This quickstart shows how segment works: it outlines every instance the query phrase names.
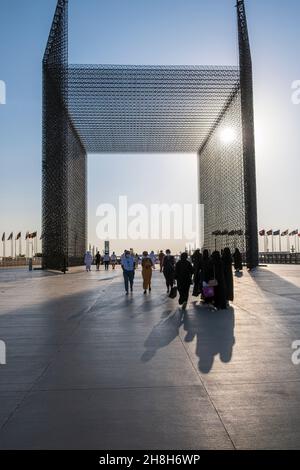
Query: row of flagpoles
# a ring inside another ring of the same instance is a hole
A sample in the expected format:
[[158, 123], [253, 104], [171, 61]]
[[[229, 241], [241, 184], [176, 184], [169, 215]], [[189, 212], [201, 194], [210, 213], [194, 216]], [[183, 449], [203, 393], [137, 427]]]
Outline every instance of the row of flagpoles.
[[[272, 230], [274, 229], [268, 230], [263, 229], [259, 231], [259, 236], [264, 238], [264, 252], [272, 251], [273, 252], [277, 251], [275, 248], [275, 241], [278, 236], [278, 251], [281, 252], [282, 250], [282, 236], [286, 241], [286, 251], [290, 252], [291, 251], [299, 253], [300, 249], [300, 233], [298, 229], [294, 230], [290, 232], [288, 229], [282, 232], [281, 230]], [[294, 244], [291, 248], [290, 238], [294, 236]], [[269, 237], [271, 237], [271, 250], [269, 250]]]
[[[22, 249], [22, 234], [20, 231], [14, 238], [14, 234], [15, 233], [11, 232], [7, 239], [4, 231], [2, 238], [2, 242], [3, 246], [2, 251], [2, 257], [4, 258], [8, 257], [15, 258], [19, 256], [23, 256]], [[28, 258], [34, 256], [38, 251], [38, 240], [37, 231], [33, 232], [26, 232], [25, 238], [26, 244], [26, 251], [25, 255], [27, 259]], [[10, 253], [7, 257], [6, 249], [6, 242], [10, 241]], [[42, 240], [42, 237], [39, 238]]]

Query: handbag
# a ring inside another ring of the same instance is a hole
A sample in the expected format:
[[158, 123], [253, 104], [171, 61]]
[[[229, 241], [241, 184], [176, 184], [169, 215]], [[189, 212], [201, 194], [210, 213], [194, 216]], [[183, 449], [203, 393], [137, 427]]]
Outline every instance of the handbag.
[[175, 299], [177, 295], [177, 286], [173, 286], [170, 291], [169, 296], [170, 298]]
[[214, 287], [212, 286], [205, 286], [207, 287], [203, 287], [202, 293], [205, 299], [206, 298], [210, 298], [214, 297]]
[[208, 286], [211, 287], [216, 287], [218, 286], [218, 282], [215, 275], [215, 266], [214, 269], [214, 279], [210, 280], [209, 279]]

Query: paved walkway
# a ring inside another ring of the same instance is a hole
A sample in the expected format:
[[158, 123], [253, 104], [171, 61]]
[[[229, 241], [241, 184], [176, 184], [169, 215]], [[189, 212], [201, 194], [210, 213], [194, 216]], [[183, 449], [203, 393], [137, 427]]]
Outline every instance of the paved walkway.
[[212, 312], [192, 299], [183, 318], [177, 303], [166, 296], [162, 275], [155, 271], [151, 296], [142, 294], [141, 273], [137, 272], [134, 294], [128, 298], [124, 295], [121, 273], [93, 272], [89, 274], [77, 269], [66, 275], [50, 273], [0, 270], [0, 338], [7, 344], [7, 364], [0, 367], [0, 449], [30, 448], [163, 449], [227, 449], [300, 448], [300, 366], [293, 366], [291, 342], [300, 338], [300, 266], [277, 266], [259, 269], [252, 277], [247, 273], [235, 280], [236, 294], [234, 305], [228, 311]]

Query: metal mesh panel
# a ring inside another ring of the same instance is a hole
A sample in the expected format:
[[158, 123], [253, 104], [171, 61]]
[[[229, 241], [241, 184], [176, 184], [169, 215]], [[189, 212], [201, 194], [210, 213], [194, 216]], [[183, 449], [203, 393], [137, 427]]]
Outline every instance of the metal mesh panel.
[[[200, 201], [204, 206], [204, 247], [212, 251], [216, 249], [220, 250], [229, 245], [231, 249], [238, 247], [243, 253], [245, 249], [245, 217], [244, 184], [243, 154], [240, 97], [240, 90], [238, 89], [221, 114], [209, 137], [199, 152], [198, 158], [200, 181]], [[223, 138], [223, 133], [228, 129], [232, 134], [232, 140], [227, 142]]]
[[69, 112], [88, 153], [131, 152], [197, 152], [218, 117], [229, 97], [239, 81], [239, 71], [237, 67], [165, 66], [121, 66], [86, 65], [82, 66], [69, 66], [69, 95], [68, 100]]
[[238, 32], [239, 42], [240, 68], [241, 104], [243, 138], [244, 179], [245, 215], [246, 239], [246, 258], [248, 267], [251, 268], [258, 265], [258, 241], [257, 208], [256, 177], [255, 150], [254, 123], [253, 94], [252, 62], [249, 39], [244, 0], [238, 0], [237, 5]]
[[67, 123], [65, 110], [67, 90], [67, 16], [66, 1], [59, 1], [55, 13], [43, 62], [43, 162], [42, 166], [43, 174], [42, 218], [43, 242], [43, 266], [49, 268], [62, 267], [67, 256], [68, 247], [67, 222], [67, 157]]
[[[67, 10], [68, 0], [59, 0], [57, 6], [43, 62], [44, 91], [43, 96], [44, 113], [43, 118], [43, 252], [45, 267], [59, 268], [66, 264], [78, 264], [86, 247], [86, 153], [117, 152], [198, 152], [199, 158], [201, 202], [205, 204], [205, 243], [208, 248], [221, 248], [227, 245], [232, 247], [237, 246], [246, 253], [247, 263], [251, 267], [258, 263], [253, 107], [252, 68], [244, 2], [239, 0], [237, 5], [240, 54], [240, 67], [160, 66], [68, 65]], [[226, 144], [221, 141], [219, 133], [223, 127], [234, 130], [236, 138]]]
[[43, 62], [43, 199], [42, 203], [43, 211], [43, 267], [58, 269], [81, 262], [86, 245], [86, 152], [70, 119], [68, 111], [68, 72], [67, 1], [63, 0], [58, 2]]
[[69, 119], [68, 124], [68, 142], [67, 165], [67, 176], [68, 180], [67, 184], [68, 198], [67, 206], [68, 208], [68, 217], [67, 221], [68, 229], [68, 265], [77, 265], [82, 263], [83, 257], [87, 244], [87, 222], [86, 218], [87, 210], [87, 163], [86, 152], [81, 142], [73, 125]]

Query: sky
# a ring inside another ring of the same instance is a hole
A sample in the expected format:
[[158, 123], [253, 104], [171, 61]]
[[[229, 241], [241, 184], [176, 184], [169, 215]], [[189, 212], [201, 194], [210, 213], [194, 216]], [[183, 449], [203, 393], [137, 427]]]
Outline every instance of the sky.
[[[138, 64], [238, 65], [236, 20], [234, 0], [100, 0], [69, 0], [69, 63]], [[300, 169], [300, 105], [291, 104], [292, 82], [300, 79], [300, 64], [299, 60], [300, 42], [299, 28], [300, 4], [299, 0], [289, 0], [288, 5], [280, 0], [249, 0], [246, 2], [253, 60], [259, 228], [273, 229], [300, 228], [298, 193], [298, 181]], [[1, 168], [0, 203], [0, 233], [40, 231], [41, 207], [42, 76], [41, 62], [57, 0], [14, 0], [0, 0], [0, 79], [6, 83], [6, 105], [0, 105], [0, 148]], [[129, 203], [193, 203], [197, 201], [197, 168], [195, 155], [93, 155], [88, 159], [89, 242], [97, 244], [95, 229], [97, 223], [96, 208], [101, 202], [116, 204], [119, 195], [127, 194]], [[166, 180], [176, 182], [181, 174], [180, 184], [166, 184]], [[149, 250], [158, 246], [146, 246]]]

